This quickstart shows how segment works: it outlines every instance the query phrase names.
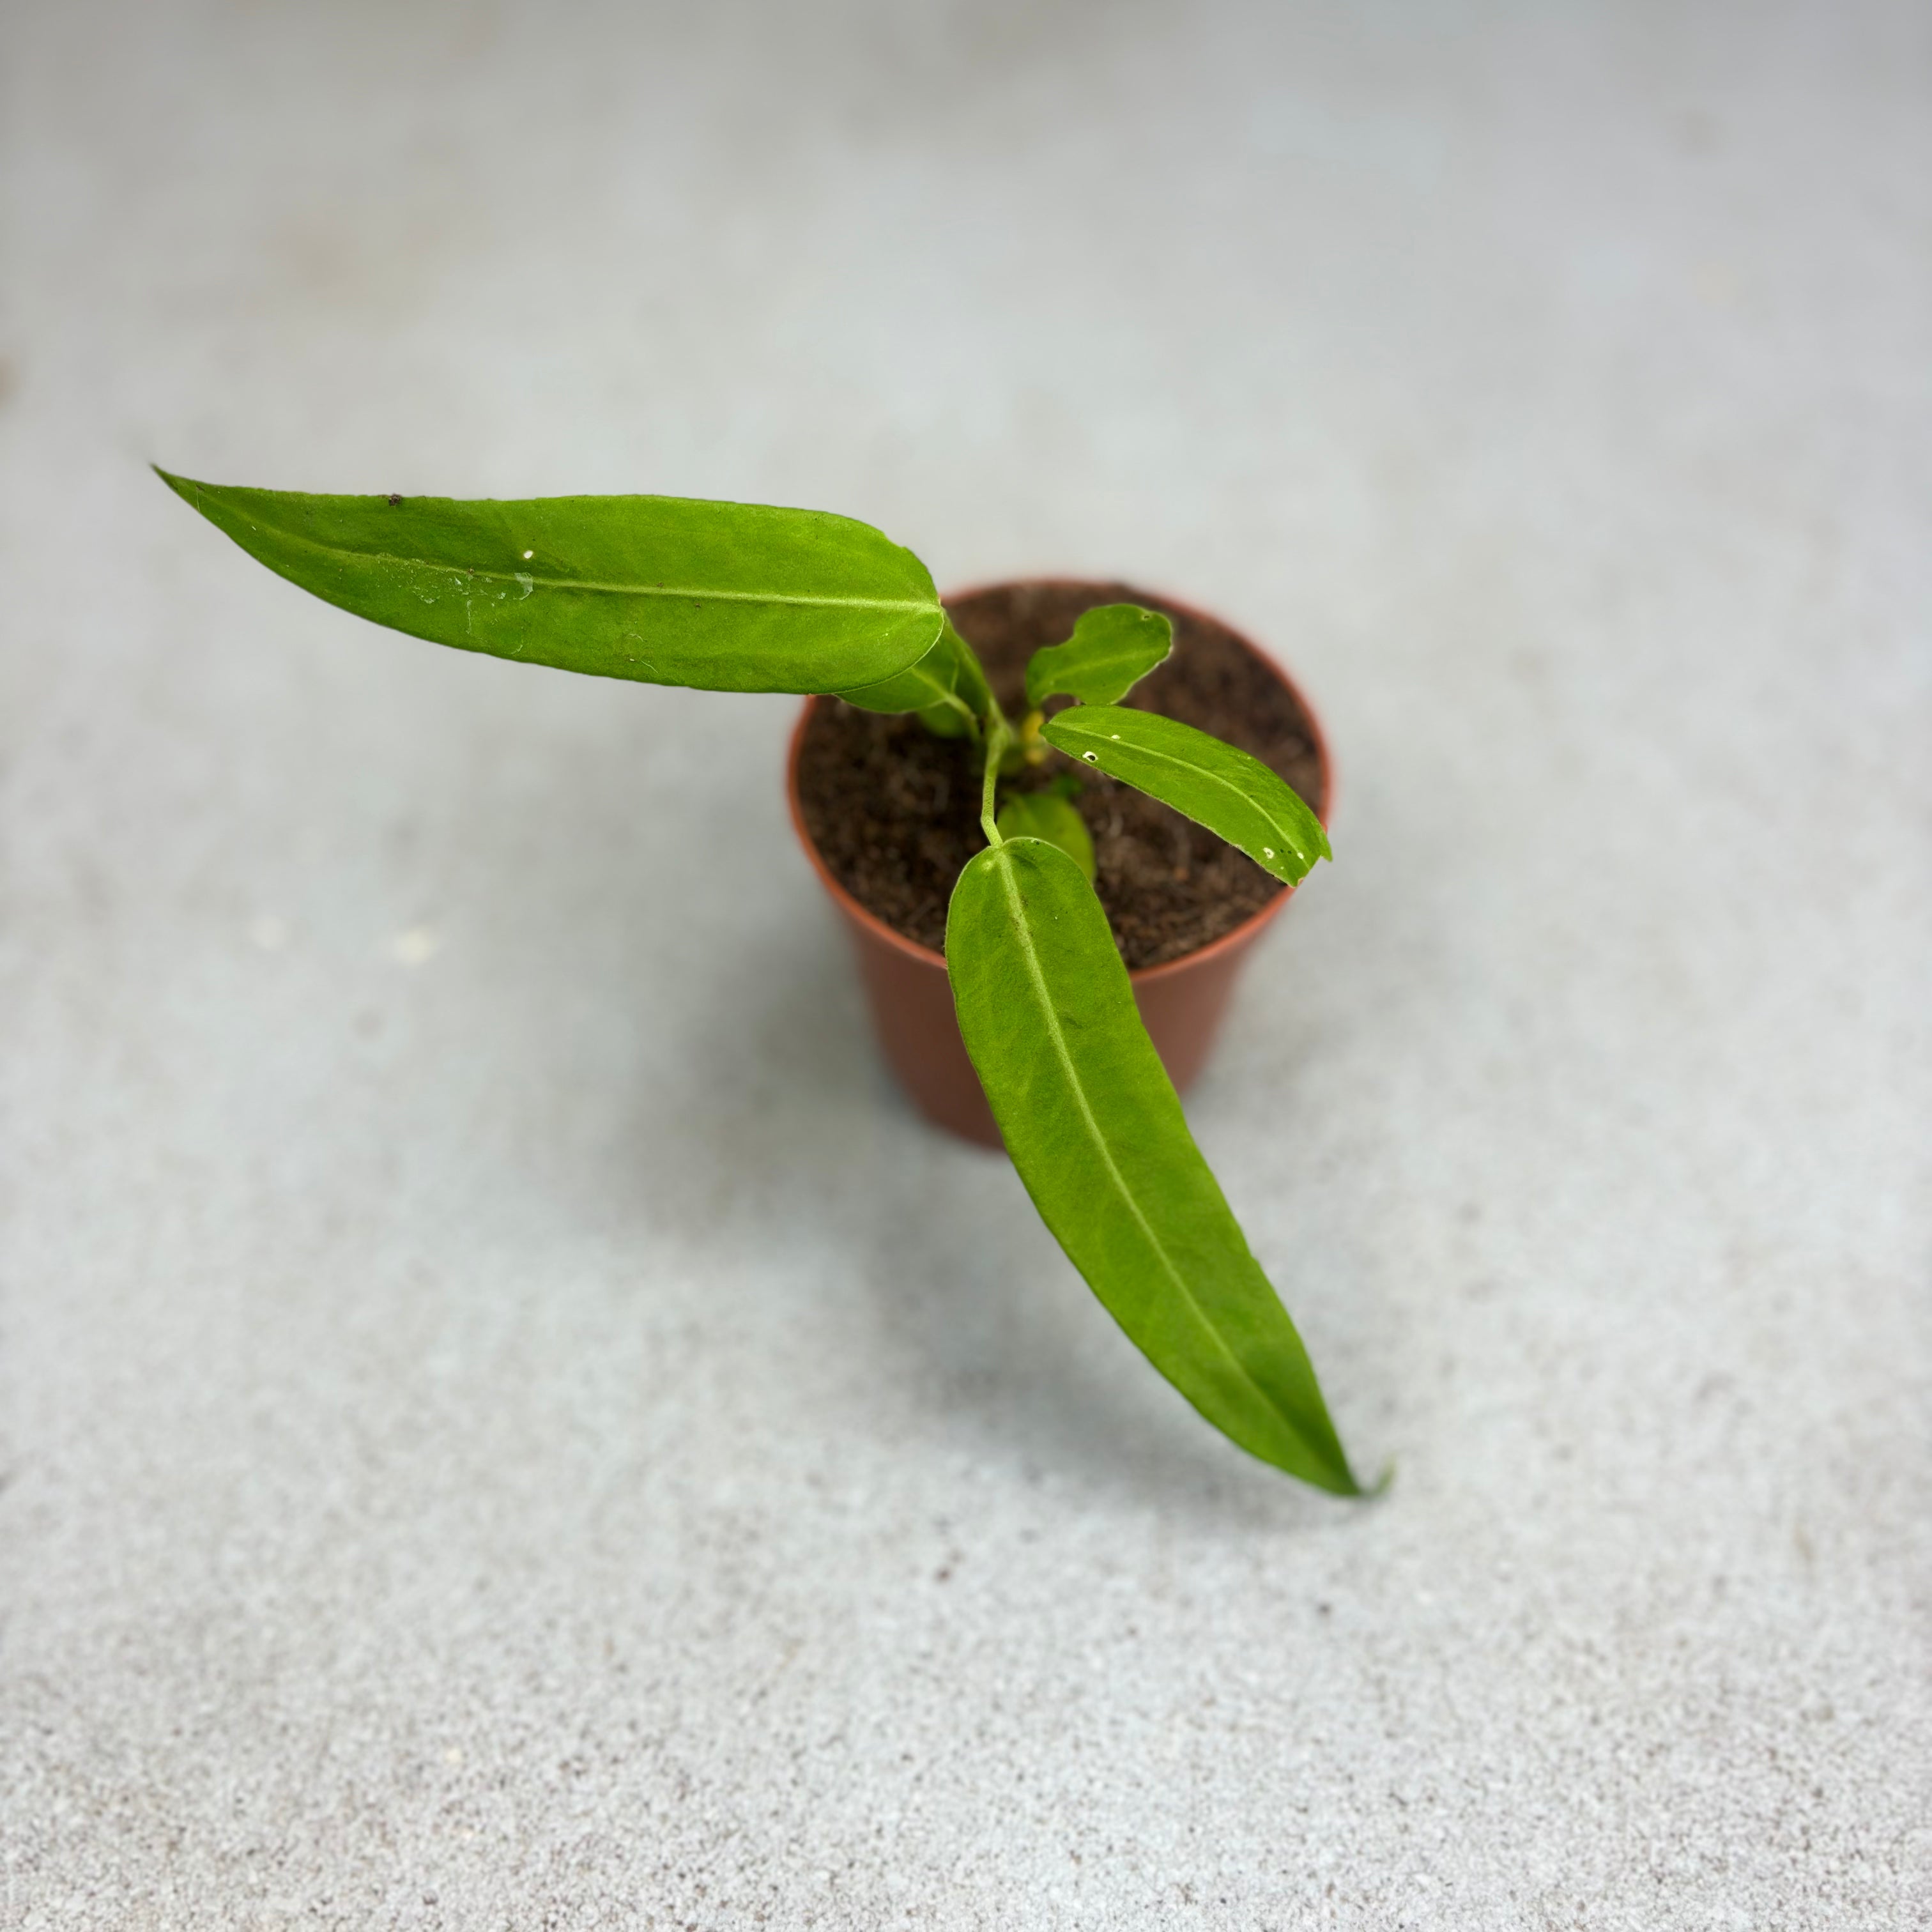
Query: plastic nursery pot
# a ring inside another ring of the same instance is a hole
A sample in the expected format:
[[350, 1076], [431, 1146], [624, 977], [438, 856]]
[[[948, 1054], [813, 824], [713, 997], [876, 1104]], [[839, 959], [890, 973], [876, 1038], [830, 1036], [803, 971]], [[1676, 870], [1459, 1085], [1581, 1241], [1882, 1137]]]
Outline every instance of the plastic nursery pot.
[[[804, 851], [851, 938], [875, 1028], [886, 1060], [921, 1114], [952, 1133], [996, 1150], [1004, 1144], [958, 1030], [944, 956], [901, 934], [862, 905], [832, 874], [808, 829], [801, 802], [798, 768], [807, 730], [818, 707], [836, 704], [833, 698], [807, 698], [790, 738], [787, 767], [787, 793], [793, 824]], [[1289, 887], [1216, 940], [1173, 960], [1130, 974], [1143, 1022], [1177, 1089], [1184, 1092], [1202, 1070], [1220, 1030], [1231, 992], [1253, 946], [1294, 896]], [[1333, 766], [1318, 718], [1298, 688], [1265, 651], [1216, 619], [1216, 627], [1234, 638], [1295, 700], [1308, 723], [1321, 772], [1324, 826], [1334, 797]], [[1187, 607], [1163, 597], [1161, 604], [1178, 616], [1189, 614]]]

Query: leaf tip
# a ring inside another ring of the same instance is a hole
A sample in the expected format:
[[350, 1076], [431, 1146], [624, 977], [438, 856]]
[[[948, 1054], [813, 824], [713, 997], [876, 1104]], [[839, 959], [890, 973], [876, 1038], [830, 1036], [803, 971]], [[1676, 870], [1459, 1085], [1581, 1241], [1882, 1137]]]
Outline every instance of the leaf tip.
[[1365, 1484], [1357, 1477], [1345, 1450], [1331, 1433], [1326, 1444], [1308, 1445], [1319, 1468], [1314, 1471], [1301, 1463], [1288, 1472], [1342, 1500], [1366, 1503], [1378, 1501], [1391, 1486], [1395, 1472], [1395, 1460], [1390, 1458], [1373, 1481]]
[[199, 507], [197, 500], [204, 486], [196, 481], [167, 471], [158, 464], [150, 464], [149, 466], [154, 474], [172, 491], [192, 506]]

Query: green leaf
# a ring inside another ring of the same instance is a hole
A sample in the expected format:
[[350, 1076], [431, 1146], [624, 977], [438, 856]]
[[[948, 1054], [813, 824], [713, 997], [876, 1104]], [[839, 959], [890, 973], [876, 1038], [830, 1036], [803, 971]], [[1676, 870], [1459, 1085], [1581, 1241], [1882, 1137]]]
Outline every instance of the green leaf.
[[882, 713], [917, 712], [923, 722], [940, 736], [958, 736], [990, 715], [993, 701], [986, 675], [977, 657], [947, 620], [937, 642], [913, 667], [877, 684], [839, 694], [848, 704]]
[[1076, 808], [1058, 789], [1012, 796], [997, 815], [997, 830], [1007, 839], [1030, 836], [1052, 844], [1073, 860], [1090, 886], [1096, 878], [1095, 854], [1088, 830]]
[[1190, 1134], [1178, 1100], [1140, 1020], [1131, 987], [1098, 901], [1072, 862], [1052, 844], [1022, 838], [982, 850], [962, 872], [950, 908], [945, 950], [962, 1034], [1017, 1171], [1050, 1230], [1128, 1336], [1208, 1420], [1259, 1459], [1338, 1495], [1360, 1494], [1303, 1346]]
[[715, 689], [819, 693], [877, 683], [920, 661], [940, 636], [944, 615], [925, 566], [868, 525], [821, 512], [649, 496], [561, 497], [513, 501], [315, 495], [211, 485], [158, 472], [171, 488], [260, 561], [316, 596], [371, 620], [441, 644], [590, 674]]
[[1318, 859], [1333, 856], [1326, 835], [1314, 812], [1284, 781], [1257, 758], [1190, 726], [1154, 712], [1130, 707], [1081, 707], [1066, 710], [1045, 722], [1042, 735], [1058, 748], [1180, 811], [1234, 845], [1291, 886], [1300, 881]]
[[1036, 710], [1052, 695], [1065, 694], [1088, 704], [1112, 704], [1125, 695], [1137, 681], [1166, 659], [1172, 650], [1172, 624], [1166, 616], [1126, 603], [1091, 608], [1079, 618], [1068, 641], [1037, 651], [1027, 665], [1026, 686], [1028, 704]]

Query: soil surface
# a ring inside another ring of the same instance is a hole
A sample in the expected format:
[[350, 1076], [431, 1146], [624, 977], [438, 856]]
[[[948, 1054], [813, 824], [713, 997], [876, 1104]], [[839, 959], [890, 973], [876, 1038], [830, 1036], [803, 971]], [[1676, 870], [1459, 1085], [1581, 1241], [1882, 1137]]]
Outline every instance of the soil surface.
[[[817, 703], [800, 749], [797, 779], [804, 820], [830, 871], [859, 902], [906, 938], [942, 952], [947, 902], [960, 869], [986, 843], [980, 827], [979, 770], [967, 741], [935, 737], [910, 716], [880, 716], [826, 698]], [[1129, 601], [1166, 612], [1176, 623], [1174, 652], [1124, 700], [1204, 729], [1262, 759], [1322, 813], [1327, 803], [1312, 728], [1297, 699], [1238, 636], [1222, 626], [1120, 584], [1037, 582], [987, 590], [948, 603], [956, 626], [980, 654], [1002, 704], [1016, 722], [1024, 714], [1024, 666], [1034, 649], [1065, 640], [1082, 611], [1102, 604]], [[1003, 786], [1000, 794], [1044, 788], [1064, 773], [1082, 781], [1077, 805], [1094, 839], [1099, 895], [1127, 966], [1136, 969], [1174, 960], [1222, 936], [1286, 888], [1226, 842], [1144, 795], [1057, 752]]]

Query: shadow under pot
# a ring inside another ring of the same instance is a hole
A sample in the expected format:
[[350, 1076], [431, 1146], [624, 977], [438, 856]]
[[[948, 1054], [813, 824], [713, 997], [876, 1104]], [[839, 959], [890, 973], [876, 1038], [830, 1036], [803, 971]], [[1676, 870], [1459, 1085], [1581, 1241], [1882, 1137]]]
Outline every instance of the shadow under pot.
[[[880, 716], [824, 697], [808, 699], [792, 736], [788, 768], [788, 802], [802, 845], [851, 937], [879, 1040], [889, 1063], [922, 1114], [955, 1135], [998, 1149], [1000, 1137], [958, 1030], [943, 951], [946, 903], [961, 868], [986, 842], [980, 823], [980, 772], [967, 740], [936, 737], [910, 716]], [[1204, 1066], [1248, 952], [1293, 894], [1245, 856], [1169, 808], [1058, 753], [1001, 787], [1002, 800], [1015, 790], [1078, 784], [1075, 802], [1095, 843], [1099, 895], [1123, 955], [1143, 1022], [1177, 1089], [1184, 1091]], [[1294, 788], [1327, 824], [1334, 784], [1326, 745], [1313, 712], [1288, 676], [1249, 638], [1189, 606], [1120, 584], [1033, 579], [979, 589], [945, 600], [955, 626], [979, 654], [1010, 717], [1023, 714], [1024, 664], [1035, 649], [1064, 641], [1086, 609], [1130, 602], [1166, 613], [1174, 625], [1174, 652], [1126, 700], [1207, 730], [1262, 759]]]

